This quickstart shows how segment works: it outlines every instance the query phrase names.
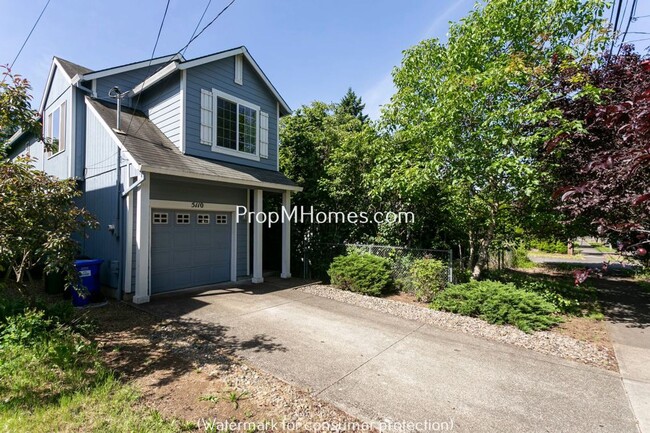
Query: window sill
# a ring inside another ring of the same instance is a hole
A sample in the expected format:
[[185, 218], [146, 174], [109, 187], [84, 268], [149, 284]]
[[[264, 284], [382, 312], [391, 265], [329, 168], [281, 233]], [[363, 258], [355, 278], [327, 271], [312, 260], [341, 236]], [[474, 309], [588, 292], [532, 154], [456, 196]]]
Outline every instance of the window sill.
[[213, 152], [220, 153], [226, 155], [242, 158], [259, 162], [260, 158], [258, 154], [252, 154], [236, 150], [221, 147], [213, 145], [211, 148]]
[[63, 154], [65, 151], [65, 149], [61, 150], [56, 153], [52, 154], [47, 157], [48, 160], [52, 159], [58, 156], [59, 155]]

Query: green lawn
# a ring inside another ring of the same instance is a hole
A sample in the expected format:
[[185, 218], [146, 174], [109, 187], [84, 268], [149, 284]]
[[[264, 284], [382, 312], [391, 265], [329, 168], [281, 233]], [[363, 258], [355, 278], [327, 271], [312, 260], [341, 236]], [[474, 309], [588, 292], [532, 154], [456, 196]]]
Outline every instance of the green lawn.
[[133, 387], [118, 380], [103, 362], [99, 351], [84, 335], [88, 330], [87, 324], [80, 323], [69, 303], [35, 303], [0, 292], [0, 430], [10, 432], [19, 431], [42, 432], [64, 431], [69, 432], [172, 432], [183, 431], [184, 424], [178, 421], [164, 419], [159, 413], [146, 408], [140, 403], [138, 393]]

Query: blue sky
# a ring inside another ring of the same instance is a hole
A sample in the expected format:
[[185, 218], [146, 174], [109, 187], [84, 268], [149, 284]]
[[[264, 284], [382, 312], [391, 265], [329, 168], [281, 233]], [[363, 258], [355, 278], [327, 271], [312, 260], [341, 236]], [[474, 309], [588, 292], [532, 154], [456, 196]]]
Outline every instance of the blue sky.
[[[242, 45], [246, 46], [293, 109], [316, 100], [337, 101], [350, 86], [362, 96], [372, 117], [376, 118], [381, 104], [388, 102], [393, 90], [390, 72], [401, 60], [403, 50], [428, 37], [445, 38], [449, 21], [457, 21], [473, 7], [474, 0], [409, 0], [405, 1], [365, 0], [236, 0], [232, 7], [186, 51], [186, 59]], [[149, 58], [165, 5], [165, 0], [122, 0], [100, 1], [76, 0], [53, 0], [13, 69], [31, 80], [34, 90], [34, 106], [39, 103], [53, 54], [94, 69], [98, 69]], [[10, 63], [47, 0], [16, 1], [0, 0], [3, 12], [0, 19], [3, 36], [0, 40], [0, 64]], [[156, 54], [160, 55], [175, 52], [185, 45], [205, 7], [207, 0], [172, 0]], [[227, 0], [213, 0], [204, 22], [208, 21], [227, 4]], [[650, 17], [635, 22], [632, 31], [646, 31], [650, 26]], [[650, 14], [650, 0], [640, 0], [637, 16]], [[632, 34], [628, 39], [644, 38], [649, 36]]]

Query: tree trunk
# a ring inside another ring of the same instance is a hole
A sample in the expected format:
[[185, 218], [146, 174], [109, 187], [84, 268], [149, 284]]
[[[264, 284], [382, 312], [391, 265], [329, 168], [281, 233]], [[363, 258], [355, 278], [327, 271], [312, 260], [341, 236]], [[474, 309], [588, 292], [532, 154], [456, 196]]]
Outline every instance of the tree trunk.
[[480, 240], [478, 249], [477, 254], [477, 259], [473, 267], [472, 276], [473, 279], [479, 279], [483, 270], [487, 267], [489, 258], [488, 254], [491, 243], [493, 239], [495, 226], [493, 222], [489, 227], [486, 234], [484, 238]]

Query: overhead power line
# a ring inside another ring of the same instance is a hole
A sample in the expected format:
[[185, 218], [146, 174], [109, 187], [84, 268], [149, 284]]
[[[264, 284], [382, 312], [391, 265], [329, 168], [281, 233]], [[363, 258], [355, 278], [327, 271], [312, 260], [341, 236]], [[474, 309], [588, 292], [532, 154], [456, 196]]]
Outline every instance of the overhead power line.
[[10, 65], [10, 69], [12, 68], [19, 57], [30, 38], [35, 29], [40, 21], [51, 0], [47, 0], [46, 4], [44, 6], [26, 38], [20, 48], [18, 52], [13, 60]]
[[[163, 27], [168, 13], [170, 2], [172, 0], [167, 0], [163, 16], [161, 21], [159, 27], [156, 38], [147, 67], [147, 76], [149, 76], [149, 72], [160, 38]], [[138, 95], [134, 109], [136, 108], [140, 101], [141, 96], [142, 92], [141, 91]], [[133, 116], [132, 116], [127, 127], [126, 133], [127, 135], [131, 127]], [[118, 97], [122, 97], [119, 94]]]
[[[217, 21], [218, 18], [225, 12], [234, 4], [236, 0], [231, 0], [216, 16], [197, 33], [196, 34], [196, 29], [185, 46], [184, 46], [172, 56], [172, 57], [164, 66], [158, 69], [163, 68], [174, 61], [173, 59], [176, 55], [181, 54], [190, 46], [192, 42], [198, 38], [204, 31]], [[137, 110], [138, 105], [140, 100], [140, 96], [143, 92], [138, 93], [138, 98], [132, 108], [133, 110]], [[205, 12], [210, 5], [210, 2], [209, 2], [201, 18], [197, 24], [196, 28], [198, 28], [205, 14]], [[141, 122], [138, 128], [133, 135], [137, 135], [137, 134], [145, 122]], [[132, 116], [127, 129], [126, 134], [127, 136], [133, 119], [133, 116]], [[152, 76], [148, 72], [146, 77], [143, 81]]]
[[[212, 0], [208, 0], [207, 4], [199, 20], [196, 25], [194, 30], [190, 38], [190, 40], [194, 37], [210, 6], [212, 2]], [[185, 54], [184, 53], [187, 48], [186, 46], [181, 52], [181, 54]]]

